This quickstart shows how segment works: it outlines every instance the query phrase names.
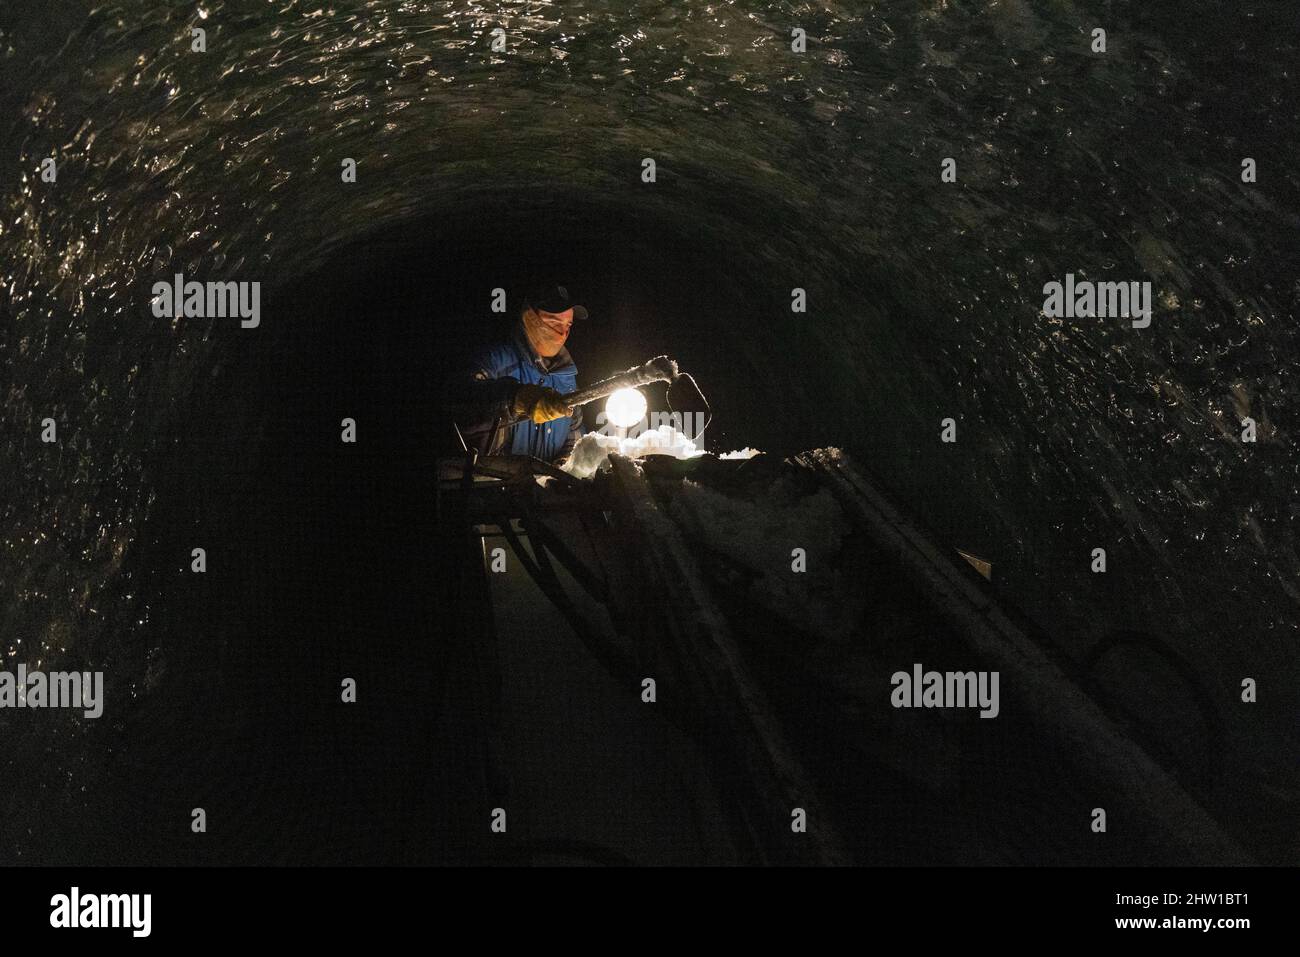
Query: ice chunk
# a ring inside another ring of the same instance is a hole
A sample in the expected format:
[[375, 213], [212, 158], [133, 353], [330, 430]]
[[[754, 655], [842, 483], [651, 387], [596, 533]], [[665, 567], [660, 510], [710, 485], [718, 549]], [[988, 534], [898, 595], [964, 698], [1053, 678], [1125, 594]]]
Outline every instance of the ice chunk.
[[589, 431], [579, 439], [564, 467], [565, 471], [577, 478], [589, 478], [604, 465], [610, 452], [618, 452], [626, 457], [637, 459], [653, 454], [670, 455], [679, 459], [690, 459], [704, 454], [691, 439], [671, 425], [661, 425], [658, 429], [644, 431], [632, 437], [617, 437]]
[[578, 479], [589, 478], [606, 462], [609, 452], [618, 450], [618, 438], [594, 432], [588, 432], [579, 439], [562, 469]]

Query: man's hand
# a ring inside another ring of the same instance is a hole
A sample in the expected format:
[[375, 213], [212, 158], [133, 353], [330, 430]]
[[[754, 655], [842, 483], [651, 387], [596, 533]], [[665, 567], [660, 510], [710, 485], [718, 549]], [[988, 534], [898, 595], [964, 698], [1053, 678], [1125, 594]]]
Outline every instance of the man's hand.
[[513, 407], [514, 414], [529, 417], [536, 425], [571, 415], [573, 410], [565, 401], [563, 396], [554, 389], [533, 384], [521, 384], [515, 392]]

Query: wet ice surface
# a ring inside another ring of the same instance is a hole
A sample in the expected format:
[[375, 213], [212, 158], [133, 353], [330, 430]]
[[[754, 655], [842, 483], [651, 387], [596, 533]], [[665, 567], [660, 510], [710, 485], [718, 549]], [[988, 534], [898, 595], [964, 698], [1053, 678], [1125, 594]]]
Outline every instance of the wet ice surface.
[[[754, 577], [748, 584], [746, 598], [776, 617], [830, 641], [840, 640], [859, 629], [869, 583], [848, 580], [834, 567], [851, 526], [830, 491], [823, 488], [810, 495], [778, 479], [752, 500], [721, 493], [695, 482], [685, 482], [672, 501], [670, 515], [684, 531], [730, 561], [750, 569]], [[807, 572], [790, 575], [792, 541], [804, 550]]]

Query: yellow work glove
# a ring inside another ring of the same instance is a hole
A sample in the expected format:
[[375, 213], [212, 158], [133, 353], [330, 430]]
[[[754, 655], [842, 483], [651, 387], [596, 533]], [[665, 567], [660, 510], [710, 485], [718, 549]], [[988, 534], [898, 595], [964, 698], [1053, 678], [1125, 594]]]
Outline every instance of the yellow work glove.
[[553, 389], [532, 384], [521, 384], [516, 391], [513, 404], [515, 415], [528, 416], [536, 425], [571, 415], [572, 411], [560, 393]]

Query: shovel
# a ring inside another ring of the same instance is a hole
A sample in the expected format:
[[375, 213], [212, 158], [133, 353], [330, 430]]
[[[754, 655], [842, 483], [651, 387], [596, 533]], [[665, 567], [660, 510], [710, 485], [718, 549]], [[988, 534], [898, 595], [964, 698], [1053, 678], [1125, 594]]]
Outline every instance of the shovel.
[[[711, 420], [711, 409], [691, 375], [680, 372], [676, 362], [667, 356], [659, 356], [633, 368], [617, 374], [588, 387], [565, 395], [564, 400], [574, 408], [604, 398], [621, 389], [634, 388], [661, 381], [669, 383], [666, 396], [670, 412], [681, 414], [683, 427], [694, 416], [699, 416], [701, 435]], [[523, 421], [522, 415], [515, 421]]]

